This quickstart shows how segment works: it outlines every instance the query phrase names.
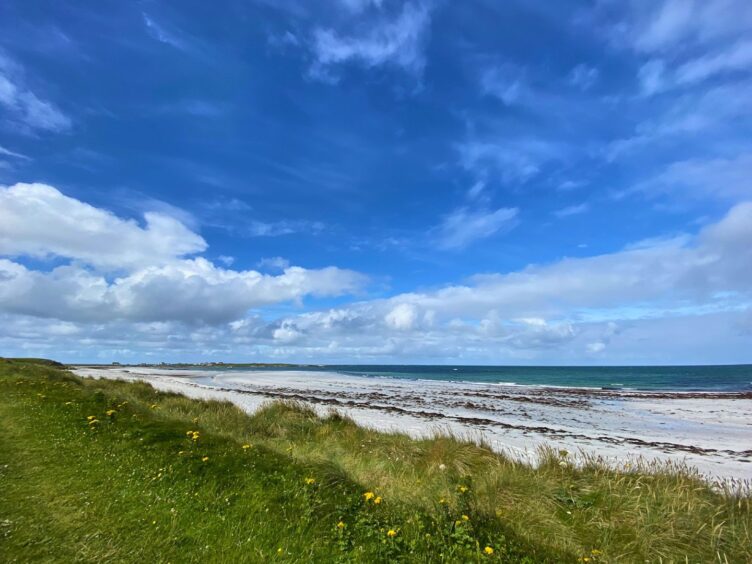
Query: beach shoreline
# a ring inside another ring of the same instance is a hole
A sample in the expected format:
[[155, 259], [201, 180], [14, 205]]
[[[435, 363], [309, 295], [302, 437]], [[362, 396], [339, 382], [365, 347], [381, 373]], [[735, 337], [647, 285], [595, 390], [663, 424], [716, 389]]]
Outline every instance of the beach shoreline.
[[484, 444], [517, 460], [536, 464], [542, 445], [576, 454], [597, 456], [616, 468], [654, 462], [692, 466], [708, 480], [752, 480], [752, 395], [748, 392], [650, 392], [458, 382], [359, 377], [330, 372], [296, 370], [274, 371], [223, 371], [118, 366], [73, 368], [78, 376], [148, 382], [159, 390], [179, 393], [191, 398], [228, 400], [250, 414], [269, 400], [300, 400], [323, 414], [333, 409], [352, 418], [358, 425], [385, 432], [401, 432], [420, 439], [444, 432]]

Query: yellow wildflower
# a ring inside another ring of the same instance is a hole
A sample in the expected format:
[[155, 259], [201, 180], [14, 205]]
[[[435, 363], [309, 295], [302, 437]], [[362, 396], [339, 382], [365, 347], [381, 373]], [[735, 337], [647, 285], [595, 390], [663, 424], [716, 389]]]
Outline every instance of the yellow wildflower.
[[388, 536], [386, 537], [392, 538], [396, 536], [397, 535], [397, 531], [393, 529], [389, 529], [386, 534]]
[[494, 554], [494, 549], [490, 546], [486, 546], [483, 552], [487, 555], [489, 556]]
[[284, 552], [282, 548], [281, 547], [277, 549], [277, 554], [281, 554], [280, 555]]
[[460, 485], [457, 489], [459, 492], [464, 494], [465, 493], [469, 491], [469, 487], [468, 487], [464, 485]]
[[378, 496], [374, 498], [373, 502], [378, 505], [379, 504], [382, 502], [382, 497], [380, 496]]
[[208, 456], [204, 456], [203, 458], [202, 456], [202, 462], [206, 462], [210, 459], [209, 458]]
[[370, 500], [374, 499], [375, 495], [373, 492], [368, 491], [363, 494], [363, 496], [366, 502], [370, 501]]
[[112, 416], [117, 412], [113, 409], [110, 409], [105, 412], [107, 416], [111, 417]]
[[308, 485], [312, 485], [315, 483], [315, 479], [311, 477], [307, 477], [309, 478], [305, 478], [305, 483]]
[[344, 522], [340, 521], [339, 521], [336, 526], [337, 528], [341, 530], [345, 528], [346, 526]]
[[469, 521], [470, 519], [468, 515], [463, 514], [461, 517], [462, 521]]
[[440, 504], [443, 505], [447, 504], [447, 502], [445, 498], [440, 498], [439, 501]]
[[94, 425], [99, 423], [100, 422], [96, 419], [93, 419], [88, 422], [89, 425]]
[[242, 444], [242, 449], [246, 450], [251, 448], [251, 445], [249, 444], [244, 444], [243, 446]]
[[88, 422], [89, 421], [91, 421], [97, 418], [96, 417], [95, 415], [91, 415], [87, 417]]
[[152, 409], [156, 409], [158, 408], [158, 404], [151, 404], [150, 407]]
[[591, 555], [596, 556], [596, 557], [601, 555], [602, 553], [602, 551], [597, 549], [592, 549], [591, 551]]

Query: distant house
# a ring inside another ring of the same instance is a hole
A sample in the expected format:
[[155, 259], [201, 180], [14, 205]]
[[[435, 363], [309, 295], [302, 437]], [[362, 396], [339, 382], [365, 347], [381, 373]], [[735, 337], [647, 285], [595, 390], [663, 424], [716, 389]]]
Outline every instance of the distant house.
[[119, 362], [111, 362], [112, 366], [121, 366], [121, 363]]

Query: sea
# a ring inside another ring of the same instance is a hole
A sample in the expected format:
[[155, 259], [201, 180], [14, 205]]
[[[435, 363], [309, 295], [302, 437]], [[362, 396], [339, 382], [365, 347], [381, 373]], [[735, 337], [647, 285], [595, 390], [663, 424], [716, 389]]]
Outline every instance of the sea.
[[274, 370], [283, 371], [296, 370], [317, 371], [369, 378], [382, 378], [493, 383], [509, 385], [526, 385], [655, 391], [678, 391], [747, 392], [752, 391], [752, 365], [662, 366], [610, 366], [606, 367], [588, 366], [540, 366], [481, 366], [381, 365], [293, 365], [282, 367], [211, 367], [222, 371]]

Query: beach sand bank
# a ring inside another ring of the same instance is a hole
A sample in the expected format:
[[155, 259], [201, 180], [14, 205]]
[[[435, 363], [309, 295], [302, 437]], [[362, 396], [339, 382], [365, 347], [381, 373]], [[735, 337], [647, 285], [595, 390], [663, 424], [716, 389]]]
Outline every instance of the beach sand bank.
[[100, 368], [81, 367], [74, 370], [77, 376], [146, 381], [159, 390], [180, 393], [192, 398], [226, 400], [251, 413], [268, 400], [287, 399], [306, 402], [322, 414], [334, 409], [349, 416], [360, 425], [382, 431], [401, 432], [416, 437], [425, 437], [438, 433], [450, 433], [477, 441], [482, 440], [496, 451], [535, 464], [540, 445], [599, 456], [613, 466], [634, 465], [638, 460], [688, 464], [710, 479], [752, 480], [752, 393], [649, 393], [573, 388], [558, 388], [481, 383], [353, 377], [332, 372], [282, 371], [234, 371], [182, 370], [135, 367]]

